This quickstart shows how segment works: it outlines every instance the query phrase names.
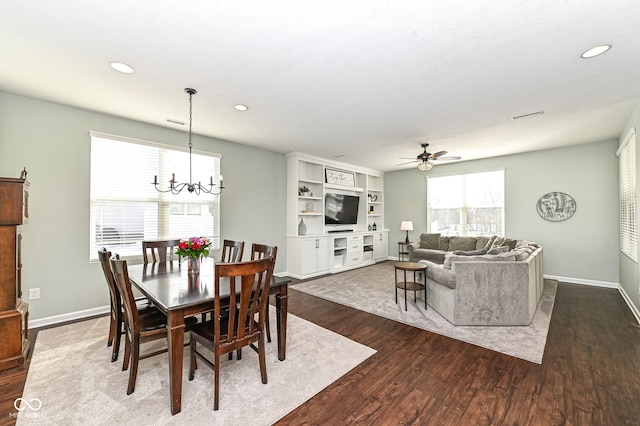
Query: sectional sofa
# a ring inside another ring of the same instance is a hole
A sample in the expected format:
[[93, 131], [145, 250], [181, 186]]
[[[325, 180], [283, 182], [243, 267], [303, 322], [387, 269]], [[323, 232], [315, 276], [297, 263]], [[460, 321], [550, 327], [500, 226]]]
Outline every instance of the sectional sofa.
[[454, 325], [490, 325], [509, 326], [530, 324], [543, 290], [542, 248], [533, 242], [494, 236], [471, 237], [445, 236], [438, 234], [422, 234], [419, 242], [408, 245], [409, 260], [423, 263], [427, 265], [426, 275], [427, 299], [429, 305]]

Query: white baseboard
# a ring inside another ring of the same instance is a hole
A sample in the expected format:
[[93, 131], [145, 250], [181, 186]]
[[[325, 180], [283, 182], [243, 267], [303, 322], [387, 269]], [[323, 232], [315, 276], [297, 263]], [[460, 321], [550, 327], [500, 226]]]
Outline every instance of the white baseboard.
[[640, 323], [640, 312], [635, 306], [626, 292], [622, 286], [621, 285], [618, 289], [618, 290], [627, 304], [634, 315], [639, 325]]
[[556, 280], [562, 282], [578, 284], [610, 288], [619, 288], [619, 284], [617, 283], [602, 281], [590, 280], [577, 278], [548, 275], [544, 274], [544, 278]]
[[110, 311], [110, 306], [99, 307], [65, 314], [42, 318], [34, 320], [29, 320], [29, 329], [36, 328], [63, 323], [63, 322], [79, 320], [99, 315], [108, 314]]

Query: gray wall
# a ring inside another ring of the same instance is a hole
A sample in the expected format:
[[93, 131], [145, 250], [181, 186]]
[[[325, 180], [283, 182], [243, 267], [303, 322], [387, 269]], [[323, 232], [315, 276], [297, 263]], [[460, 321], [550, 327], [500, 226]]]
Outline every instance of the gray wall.
[[[621, 253], [620, 256], [620, 284], [625, 293], [634, 305], [640, 310], [640, 272], [638, 263]], [[638, 106], [630, 118], [620, 138], [620, 144], [622, 143], [630, 128], [636, 127], [636, 143], [640, 142], [640, 135], [638, 132], [640, 129], [640, 106]], [[637, 187], [640, 188], [640, 150], [636, 144], [636, 169], [637, 177], [636, 179]], [[640, 213], [640, 205], [636, 205], [636, 211]], [[640, 253], [640, 246], [637, 251]]]
[[[108, 306], [108, 293], [99, 264], [89, 264], [89, 222], [90, 130], [184, 147], [188, 142], [186, 133], [80, 109], [0, 92], [0, 176], [19, 177], [21, 169], [26, 166], [30, 183], [30, 223], [23, 227], [23, 289], [25, 299], [29, 288], [41, 288], [41, 299], [29, 301], [31, 320]], [[222, 238], [243, 240], [249, 244], [254, 241], [280, 246], [276, 272], [285, 271], [286, 247], [285, 229], [286, 221], [286, 163], [284, 155], [264, 150], [196, 135], [193, 140], [194, 149], [223, 154], [221, 166], [227, 188], [222, 195], [221, 210]]]
[[[487, 159], [439, 165], [426, 172], [420, 172], [415, 168], [385, 174], [385, 205], [386, 225], [390, 230], [390, 255], [397, 255], [397, 241], [404, 240], [404, 233], [399, 230], [401, 220], [413, 220], [414, 230], [410, 235], [412, 241], [416, 241], [421, 233], [427, 231], [426, 206], [427, 189], [425, 175], [434, 176], [505, 169], [505, 215], [506, 237], [531, 240], [541, 244], [544, 249], [544, 275], [569, 278], [576, 282], [615, 285], [619, 282], [618, 168], [616, 155], [617, 141], [603, 142]], [[552, 191], [566, 192], [576, 200], [577, 210], [574, 216], [567, 221], [554, 223], [543, 220], [536, 212], [536, 203], [541, 196]]]

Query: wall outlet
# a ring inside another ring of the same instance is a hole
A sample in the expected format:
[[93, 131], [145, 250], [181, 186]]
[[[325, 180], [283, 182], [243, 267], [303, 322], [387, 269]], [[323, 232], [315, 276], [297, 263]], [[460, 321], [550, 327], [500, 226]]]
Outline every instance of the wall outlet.
[[40, 289], [38, 288], [33, 288], [29, 289], [29, 300], [33, 300], [41, 298], [40, 297]]

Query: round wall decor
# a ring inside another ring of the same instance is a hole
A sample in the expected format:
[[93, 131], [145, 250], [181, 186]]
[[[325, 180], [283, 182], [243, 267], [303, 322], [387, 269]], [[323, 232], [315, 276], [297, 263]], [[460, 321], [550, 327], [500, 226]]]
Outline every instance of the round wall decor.
[[558, 222], [569, 219], [576, 212], [576, 202], [570, 195], [560, 192], [551, 192], [542, 196], [537, 203], [537, 211], [540, 216], [547, 221]]

